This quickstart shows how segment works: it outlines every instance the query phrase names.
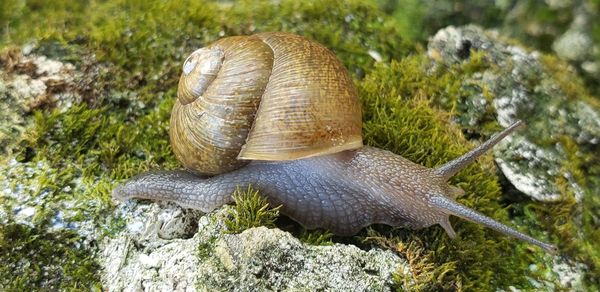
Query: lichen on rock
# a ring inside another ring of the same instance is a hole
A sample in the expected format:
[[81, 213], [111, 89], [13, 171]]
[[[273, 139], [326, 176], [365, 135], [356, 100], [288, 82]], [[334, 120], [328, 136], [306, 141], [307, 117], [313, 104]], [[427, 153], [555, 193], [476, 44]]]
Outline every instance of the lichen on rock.
[[25, 130], [31, 119], [26, 118], [27, 114], [40, 107], [55, 107], [65, 110], [73, 104], [81, 102], [81, 96], [72, 90], [75, 81], [79, 74], [72, 64], [51, 59], [31, 52], [33, 46], [29, 45], [22, 50], [18, 48], [5, 49], [0, 55], [0, 111], [4, 114], [0, 115], [0, 153], [8, 151], [7, 146], [16, 140]]
[[[587, 268], [595, 270], [599, 256], [593, 238], [597, 238], [597, 212], [599, 204], [597, 197], [600, 171], [596, 165], [600, 162], [598, 158], [600, 133], [600, 103], [587, 92], [582, 81], [571, 67], [552, 56], [542, 54], [501, 36], [496, 31], [483, 29], [473, 25], [460, 27], [449, 27], [441, 30], [429, 41], [428, 54], [437, 66], [456, 66], [476, 60], [481, 64], [476, 71], [463, 76], [463, 87], [470, 89], [450, 103], [457, 108], [455, 120], [471, 135], [475, 137], [491, 135], [484, 129], [492, 129], [499, 125], [505, 127], [517, 119], [525, 120], [526, 127], [500, 143], [494, 150], [495, 159], [504, 176], [518, 192], [510, 191], [506, 197], [513, 202], [513, 208], [531, 218], [539, 218], [541, 224], [559, 235], [559, 241], [570, 253], [579, 255], [576, 260], [564, 262], [575, 273], [583, 273], [585, 281], [595, 282], [598, 278], [595, 272], [587, 272]], [[534, 202], [522, 201], [516, 193], [523, 194], [547, 204], [541, 205]], [[577, 283], [581, 274], [570, 279]], [[480, 105], [474, 111], [472, 104]]]
[[389, 291], [394, 284], [393, 275], [399, 272], [409, 274], [405, 261], [392, 252], [374, 248], [366, 252], [353, 245], [337, 244], [330, 246], [311, 246], [302, 243], [288, 232], [260, 227], [248, 229], [239, 234], [229, 234], [224, 221], [233, 210], [228, 205], [202, 217], [171, 204], [147, 204], [131, 202], [120, 209], [129, 228], [103, 241], [101, 263], [103, 267], [102, 278], [105, 288], [111, 291], [125, 289], [187, 291], [195, 287], [200, 291], [222, 290], [249, 291], [256, 290], [324, 290]]
[[[595, 148], [600, 138], [600, 118], [598, 110], [585, 100], [572, 98], [554, 82], [538, 52], [528, 50], [499, 37], [496, 32], [484, 30], [475, 26], [451, 27], [440, 30], [431, 40], [428, 47], [428, 55], [438, 62], [445, 64], [456, 64], [462, 62], [475, 52], [482, 54], [484, 59], [491, 64], [489, 69], [466, 78], [465, 84], [478, 84], [480, 91], [465, 98], [457, 103], [476, 104], [483, 105], [484, 109], [477, 111], [467, 110], [458, 113], [457, 119], [465, 128], [483, 128], [481, 124], [487, 119], [488, 112], [487, 108], [492, 107], [499, 126], [506, 127], [518, 119], [524, 120], [527, 125], [526, 129], [514, 134], [512, 139], [507, 139], [495, 149], [496, 159], [508, 180], [520, 191], [538, 200], [545, 201], [555, 201], [561, 198], [561, 186], [557, 185], [565, 178], [573, 177], [573, 173], [563, 166], [570, 164], [568, 156], [556, 137], [565, 136], [581, 146]], [[572, 191], [579, 191], [581, 187], [578, 181], [569, 179]], [[470, 106], [463, 106], [458, 109], [470, 109]]]
[[597, 42], [594, 42], [594, 35], [597, 29], [594, 19], [598, 18], [597, 3], [591, 3], [591, 1], [583, 1], [579, 3], [574, 3], [572, 9], [574, 14], [568, 29], [555, 39], [552, 45], [553, 51], [561, 58], [570, 62], [581, 69], [587, 76], [599, 81], [598, 75], [600, 72], [600, 61], [598, 57], [600, 54], [600, 47]]

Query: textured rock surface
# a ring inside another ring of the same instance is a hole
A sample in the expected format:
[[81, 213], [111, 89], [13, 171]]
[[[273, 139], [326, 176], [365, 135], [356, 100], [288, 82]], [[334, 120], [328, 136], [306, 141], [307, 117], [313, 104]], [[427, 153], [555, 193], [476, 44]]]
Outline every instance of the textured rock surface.
[[131, 202], [121, 209], [127, 224], [127, 229], [102, 243], [101, 263], [103, 267], [102, 279], [106, 289], [111, 291], [126, 290], [163, 291], [169, 290], [182, 291], [198, 290], [202, 291], [227, 290], [241, 291], [272, 290], [280, 291], [315, 290], [342, 291], [389, 291], [392, 284], [392, 273], [408, 271], [405, 262], [392, 252], [378, 249], [364, 251], [352, 245], [336, 244], [329, 246], [310, 246], [304, 244], [287, 232], [263, 227], [249, 229], [239, 234], [227, 234], [222, 219], [231, 211], [229, 206], [200, 217], [198, 213], [185, 211], [174, 205], [142, 204]]
[[28, 46], [22, 50], [16, 49], [9, 50], [0, 56], [0, 112], [4, 113], [0, 117], [0, 153], [7, 151], [8, 144], [23, 133], [30, 120], [26, 114], [40, 107], [56, 107], [65, 109], [76, 103], [81, 101], [81, 97], [72, 90], [75, 81], [80, 75], [72, 64], [62, 62], [31, 53], [32, 47]]
[[540, 54], [534, 51], [530, 52], [503, 39], [492, 31], [485, 31], [475, 25], [464, 27], [449, 27], [439, 31], [430, 41], [428, 51], [430, 57], [440, 63], [455, 64], [469, 58], [472, 52], [483, 53], [485, 59], [495, 65], [480, 73], [473, 74], [465, 80], [465, 86], [473, 86], [477, 88], [476, 93], [460, 101], [458, 121], [466, 128], [481, 128], [491, 107], [499, 124], [505, 128], [519, 118], [527, 123], [527, 128], [518, 132], [495, 148], [496, 159], [504, 174], [518, 190], [540, 201], [555, 201], [561, 198], [558, 182], [565, 179], [569, 182], [571, 190], [582, 197], [581, 187], [572, 179], [573, 175], [562, 166], [569, 164], [569, 159], [561, 143], [551, 142], [554, 138], [564, 135], [568, 136], [584, 148], [594, 149], [600, 141], [600, 115], [597, 110], [585, 101], [572, 99], [556, 85], [542, 63]]
[[[45, 56], [31, 53], [33, 46], [25, 46], [23, 50], [17, 49], [7, 50], [0, 58], [0, 114], [0, 157], [11, 152], [11, 147], [18, 146], [13, 143], [35, 133], [26, 132], [34, 118], [32, 111], [41, 108], [50, 108], [65, 112], [73, 105], [81, 102], [82, 98], [76, 89], [76, 82], [83, 75], [72, 64], [51, 59]], [[52, 229], [70, 228], [84, 234], [91, 234], [91, 222], [83, 221], [79, 224], [70, 221], [81, 207], [76, 201], [69, 199], [56, 203], [51, 200], [52, 192], [47, 186], [58, 180], [61, 175], [61, 169], [54, 169], [44, 162], [21, 161], [13, 157], [0, 163], [0, 194], [2, 194], [4, 207], [0, 212], [0, 223], [6, 224], [10, 216], [17, 223], [34, 227], [39, 206], [47, 205], [56, 212], [50, 221]], [[73, 187], [67, 186], [60, 191], [65, 194], [71, 194], [75, 189], [82, 190], [74, 176], [71, 181]], [[6, 209], [11, 209], [12, 214], [5, 213]]]

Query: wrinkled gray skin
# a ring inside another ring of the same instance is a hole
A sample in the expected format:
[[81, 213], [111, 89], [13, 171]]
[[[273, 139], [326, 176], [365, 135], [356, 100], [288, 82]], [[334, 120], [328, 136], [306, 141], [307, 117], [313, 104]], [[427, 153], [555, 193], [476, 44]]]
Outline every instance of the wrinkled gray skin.
[[271, 205], [282, 205], [281, 212], [310, 229], [319, 228], [327, 229], [338, 235], [353, 235], [366, 226], [376, 223], [417, 229], [439, 224], [445, 229], [449, 236], [454, 237], [455, 233], [449, 222], [449, 215], [454, 215], [483, 225], [539, 246], [548, 251], [555, 252], [555, 247], [532, 238], [460, 204], [452, 199], [463, 191], [447, 184], [447, 180], [462, 168], [470, 163], [519, 126], [519, 121], [470, 152], [436, 169], [431, 169], [421, 166], [391, 152], [371, 147], [304, 159], [278, 162], [253, 162], [238, 170], [208, 178], [202, 178], [184, 170], [151, 172], [138, 175], [112, 191], [114, 197], [121, 200], [137, 198], [172, 201], [186, 208], [198, 209], [207, 212], [232, 201], [231, 195], [237, 187], [251, 184], [267, 196]]

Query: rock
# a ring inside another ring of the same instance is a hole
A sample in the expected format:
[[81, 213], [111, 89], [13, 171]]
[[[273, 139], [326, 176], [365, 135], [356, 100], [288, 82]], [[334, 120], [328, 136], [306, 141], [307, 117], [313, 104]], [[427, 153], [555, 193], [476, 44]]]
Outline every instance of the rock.
[[594, 25], [594, 21], [598, 16], [598, 12], [593, 8], [591, 3], [581, 2], [577, 6], [572, 8], [574, 12], [574, 16], [567, 30], [553, 41], [552, 48], [557, 55], [582, 69], [591, 78], [598, 80], [598, 67], [600, 64], [597, 56], [600, 51], [600, 47], [593, 42]]
[[[578, 263], [573, 263], [563, 257], [554, 257], [552, 260], [552, 269], [545, 272], [544, 278], [528, 278], [535, 291], [555, 291], [559, 290], [578, 291], [589, 291], [584, 284], [584, 272], [587, 268], [584, 264]], [[533, 263], [530, 267], [530, 271], [534, 273], [538, 271], [538, 266]], [[511, 286], [511, 291], [523, 291]]]
[[483, 57], [491, 66], [466, 78], [464, 85], [477, 88], [475, 93], [459, 101], [457, 121], [465, 128], [472, 129], [483, 128], [481, 124], [486, 120], [488, 112], [495, 112], [495, 118], [501, 126], [506, 127], [518, 119], [524, 120], [527, 125], [526, 129], [521, 130], [499, 144], [495, 149], [495, 159], [503, 173], [516, 189], [537, 200], [544, 201], [555, 201], [562, 198], [560, 182], [567, 181], [569, 190], [574, 192], [579, 201], [583, 195], [583, 190], [568, 167], [570, 155], [578, 155], [569, 152], [559, 137], [566, 137], [578, 145], [580, 151], [588, 151], [590, 155], [597, 149], [600, 138], [600, 110], [585, 100], [570, 98], [553, 78], [552, 74], [541, 59], [541, 55], [535, 51], [529, 51], [501, 38], [496, 31], [485, 31], [479, 27], [473, 25], [461, 27], [448, 27], [439, 31], [430, 41], [428, 47], [428, 55], [439, 64], [456, 64], [468, 59], [473, 52], [482, 53]]
[[[549, 170], [556, 171], [560, 170], [559, 157], [551, 152], [546, 152], [522, 135], [512, 135], [501, 141], [494, 152], [496, 156], [496, 162], [503, 173], [518, 190], [540, 201], [554, 201], [559, 200], [561, 196], [556, 187], [552, 185], [551, 177], [557, 173], [548, 173]], [[547, 166], [540, 170], [539, 164]], [[523, 169], [527, 169], [527, 172], [519, 172]], [[533, 171], [539, 170], [538, 173]]]
[[4, 113], [0, 117], [0, 153], [8, 151], [7, 146], [21, 135], [31, 120], [31, 115], [28, 119], [26, 114], [39, 107], [56, 107], [65, 109], [82, 100], [79, 94], [73, 90], [76, 79], [81, 75], [72, 64], [50, 59], [44, 56], [23, 52], [19, 49], [10, 49], [0, 54], [0, 112]]
[[576, 29], [572, 29], [574, 30], [569, 30], [559, 37], [553, 44], [553, 49], [560, 57], [570, 61], [582, 61], [590, 57], [590, 56], [593, 51], [593, 43], [591, 37], [583, 32]]
[[[110, 239], [106, 239], [101, 246], [102, 283], [108, 291], [130, 290], [161, 291], [203, 291], [224, 290], [243, 291], [270, 290], [279, 291], [283, 290], [368, 291], [389, 291], [392, 284], [392, 273], [400, 272], [407, 275], [408, 268], [406, 262], [392, 252], [374, 248], [366, 252], [352, 245], [336, 244], [329, 246], [312, 246], [304, 244], [287, 232], [263, 227], [249, 229], [239, 234], [227, 234], [223, 219], [233, 208], [226, 206], [199, 218], [197, 213], [185, 211], [174, 205], [142, 204], [131, 202], [121, 209], [128, 228]], [[163, 233], [183, 236], [164, 238]]]

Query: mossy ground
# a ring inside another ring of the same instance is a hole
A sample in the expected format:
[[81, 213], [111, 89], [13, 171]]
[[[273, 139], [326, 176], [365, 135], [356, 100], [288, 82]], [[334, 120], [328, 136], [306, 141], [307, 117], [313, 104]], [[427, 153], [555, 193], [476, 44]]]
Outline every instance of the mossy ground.
[[[323, 43], [337, 54], [355, 78], [363, 102], [365, 143], [392, 151], [418, 163], [431, 167], [455, 158], [472, 147], [450, 121], [456, 107], [455, 100], [470, 91], [461, 84], [462, 76], [475, 72], [487, 65], [477, 58], [464, 65], [427, 72], [428, 61], [422, 51], [424, 34], [413, 30], [406, 20], [421, 17], [413, 8], [392, 17], [380, 11], [376, 4], [330, 1], [243, 1], [235, 4], [194, 1], [151, 1], [133, 0], [99, 1], [33, 1], [9, 0], [3, 2], [0, 27], [0, 49], [35, 41], [38, 53], [73, 63], [80, 69], [99, 68], [93, 79], [82, 82], [94, 89], [80, 90], [86, 102], [63, 111], [49, 108], [36, 111], [31, 117], [34, 122], [22, 140], [15, 141], [12, 153], [3, 153], [5, 164], [14, 159], [32, 166], [45, 165], [45, 170], [33, 173], [37, 187], [27, 192], [31, 200], [42, 199], [44, 204], [37, 205], [34, 227], [16, 226], [12, 214], [17, 202], [9, 197], [0, 199], [8, 224], [0, 230], [0, 249], [20, 247], [2, 258], [2, 265], [16, 265], [23, 258], [36, 259], [36, 264], [22, 266], [23, 272], [32, 276], [25, 281], [10, 270], [0, 269], [2, 288], [89, 288], [98, 286], [97, 267], [92, 258], [93, 248], [82, 249], [76, 242], [86, 238], [74, 232], [52, 234], [52, 221], [66, 202], [73, 202], [65, 222], [93, 221], [98, 234], [106, 235], [121, 227], [119, 221], [111, 218], [110, 192], [116, 182], [150, 169], [170, 169], [179, 167], [168, 144], [167, 128], [181, 62], [190, 51], [222, 36], [280, 30], [298, 33]], [[549, 257], [539, 250], [463, 220], [452, 220], [459, 238], [451, 241], [439, 227], [413, 231], [376, 227], [364, 231], [354, 242], [358, 244], [380, 244], [397, 250], [406, 256], [413, 267], [414, 279], [398, 278], [398, 284], [415, 283], [414, 289], [436, 290], [441, 289], [492, 290], [509, 286], [532, 288], [527, 276], [541, 279], [548, 270]], [[560, 244], [568, 256], [585, 262], [591, 268], [587, 275], [590, 289], [597, 283], [599, 266], [598, 200], [592, 197], [582, 213], [578, 213], [571, 201], [553, 205], [530, 202], [512, 204], [504, 199], [491, 157], [487, 156], [457, 175], [451, 182], [465, 189], [467, 195], [458, 201], [483, 213], [536, 236]], [[44, 247], [59, 245], [65, 256], [85, 263], [75, 268], [63, 259], [44, 256]], [[60, 274], [36, 272], [43, 267], [63, 267]], [[13, 171], [10, 186], [13, 192], [20, 188], [16, 182], [19, 172]], [[496, 124], [488, 123], [481, 133], [490, 133], [498, 129]], [[378, 65], [368, 52], [377, 52], [383, 59]], [[574, 218], [572, 214], [582, 214], [582, 224]], [[537, 273], [529, 270], [531, 263], [537, 265]], [[549, 216], [557, 219], [543, 225]], [[598, 177], [592, 177], [598, 187]]]

